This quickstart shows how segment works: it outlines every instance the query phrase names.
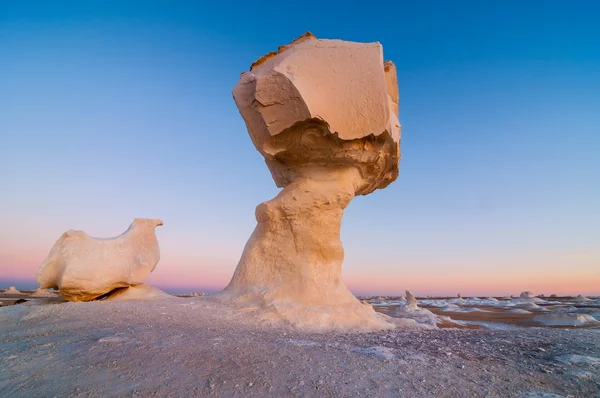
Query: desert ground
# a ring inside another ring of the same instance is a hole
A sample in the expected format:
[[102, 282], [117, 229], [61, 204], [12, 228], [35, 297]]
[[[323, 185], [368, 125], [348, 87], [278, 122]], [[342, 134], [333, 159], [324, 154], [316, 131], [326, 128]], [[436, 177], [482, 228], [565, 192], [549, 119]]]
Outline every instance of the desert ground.
[[[533, 322], [534, 314], [508, 313], [509, 299], [500, 300], [508, 304], [491, 305], [489, 299], [420, 298], [419, 304], [460, 323], [442, 322], [430, 330], [402, 329], [365, 333], [307, 333], [284, 327], [253, 323], [206, 297], [174, 297], [149, 301], [128, 301], [71, 303], [55, 297], [31, 298], [31, 291], [17, 294], [0, 293], [0, 299], [4, 305], [0, 310], [0, 397], [80, 396], [85, 397], [128, 396], [152, 397], [209, 396], [279, 396], [460, 397], [600, 397], [600, 329], [595, 325], [552, 327]], [[598, 317], [600, 301], [577, 302], [570, 298], [552, 298], [545, 312], [578, 310]], [[390, 312], [403, 301], [396, 297], [361, 297], [383, 313]], [[449, 307], [454, 311], [444, 311], [454, 300], [466, 303]], [[18, 298], [29, 301], [13, 304]]]

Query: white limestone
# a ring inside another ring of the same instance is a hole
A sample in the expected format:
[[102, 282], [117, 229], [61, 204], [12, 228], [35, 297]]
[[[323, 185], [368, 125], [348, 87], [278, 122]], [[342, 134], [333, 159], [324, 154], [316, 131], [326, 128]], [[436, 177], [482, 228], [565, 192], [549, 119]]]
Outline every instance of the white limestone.
[[591, 302], [595, 300], [593, 300], [588, 298], [582, 295], [579, 295], [573, 299], [573, 301], [578, 302]]
[[340, 234], [340, 227], [344, 209], [356, 195], [366, 195], [393, 182], [398, 176], [400, 125], [398, 121], [398, 92], [395, 67], [391, 62], [384, 62], [380, 43], [354, 43], [337, 40], [318, 40], [309, 33], [274, 53], [270, 53], [252, 65], [250, 72], [243, 73], [233, 92], [235, 102], [245, 122], [252, 141], [265, 160], [278, 187], [285, 187], [275, 198], [259, 205], [256, 210], [257, 227], [247, 243], [235, 273], [228, 287], [214, 298], [226, 301], [265, 322], [281, 322], [307, 329], [352, 329], [369, 330], [390, 328], [394, 325], [384, 316], [358, 301], [342, 282], [341, 269], [344, 254]]
[[435, 314], [428, 310], [418, 306], [418, 302], [414, 295], [408, 290], [406, 290], [406, 304], [400, 305], [391, 311], [390, 314], [393, 317], [409, 319], [412, 319], [419, 323], [434, 326], [443, 321], [452, 321], [449, 317], [435, 315]]
[[584, 314], [571, 313], [563, 312], [557, 312], [544, 315], [537, 316], [532, 319], [533, 322], [539, 323], [548, 326], [600, 326], [600, 322], [590, 315]]
[[15, 286], [11, 286], [3, 292], [6, 294], [20, 294], [22, 293], [18, 290], [17, 290]]
[[84, 231], [69, 230], [60, 237], [39, 269], [37, 275], [37, 280], [41, 288], [49, 288], [60, 289], [60, 295], [70, 301], [89, 301], [118, 288], [142, 283], [155, 268], [160, 258], [160, 251], [154, 228], [163, 224], [161, 220], [136, 218], [127, 231], [117, 237], [104, 239], [90, 237]]
[[59, 296], [57, 294], [46, 289], [40, 288], [38, 288], [29, 296], [34, 297], [55, 297]]

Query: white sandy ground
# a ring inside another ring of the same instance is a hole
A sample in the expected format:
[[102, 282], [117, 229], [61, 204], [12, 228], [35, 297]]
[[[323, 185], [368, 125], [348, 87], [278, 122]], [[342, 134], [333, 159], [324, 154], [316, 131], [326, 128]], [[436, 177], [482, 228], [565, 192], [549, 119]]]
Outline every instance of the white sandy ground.
[[172, 298], [145, 302], [138, 301], [67, 303], [39, 306], [18, 305], [0, 308], [0, 397], [105, 396], [175, 397], [202, 396], [304, 396], [340, 397], [358, 396], [463, 397], [560, 396], [587, 397], [600, 396], [600, 332], [592, 329], [519, 328], [512, 330], [464, 329], [400, 330], [355, 334], [328, 333], [314, 334], [250, 324], [206, 298]]

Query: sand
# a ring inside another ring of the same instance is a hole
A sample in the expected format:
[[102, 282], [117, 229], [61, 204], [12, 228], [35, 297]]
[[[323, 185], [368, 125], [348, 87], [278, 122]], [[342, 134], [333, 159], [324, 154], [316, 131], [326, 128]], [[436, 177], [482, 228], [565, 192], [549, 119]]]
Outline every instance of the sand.
[[246, 323], [243, 315], [231, 313], [203, 298], [173, 300], [73, 303], [35, 307], [20, 305], [0, 308], [0, 397], [70, 396], [139, 396], [143, 397], [184, 396], [326, 396], [373, 396], [450, 397], [467, 396], [507, 397], [546, 393], [561, 396], [589, 397], [600, 395], [600, 368], [593, 360], [569, 362], [568, 358], [600, 358], [600, 335], [597, 329], [520, 328], [512, 330], [466, 329], [443, 329], [423, 331], [397, 330], [358, 334], [323, 333], [313, 334]]

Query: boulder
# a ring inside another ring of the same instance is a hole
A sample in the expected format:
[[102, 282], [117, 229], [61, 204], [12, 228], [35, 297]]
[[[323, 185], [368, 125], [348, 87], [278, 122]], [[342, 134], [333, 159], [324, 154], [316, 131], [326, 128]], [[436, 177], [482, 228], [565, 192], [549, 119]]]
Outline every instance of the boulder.
[[155, 268], [160, 258], [160, 252], [158, 243], [155, 233], [155, 227], [163, 225], [161, 220], [136, 218], [127, 230], [122, 234], [113, 238], [95, 238], [88, 236], [85, 232], [76, 230], [69, 230], [60, 237], [39, 269], [37, 275], [37, 280], [41, 289], [49, 288], [60, 289], [60, 295], [70, 301], [88, 301], [99, 297], [117, 288], [130, 286], [142, 283]]

